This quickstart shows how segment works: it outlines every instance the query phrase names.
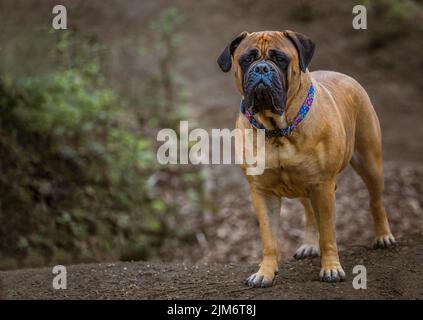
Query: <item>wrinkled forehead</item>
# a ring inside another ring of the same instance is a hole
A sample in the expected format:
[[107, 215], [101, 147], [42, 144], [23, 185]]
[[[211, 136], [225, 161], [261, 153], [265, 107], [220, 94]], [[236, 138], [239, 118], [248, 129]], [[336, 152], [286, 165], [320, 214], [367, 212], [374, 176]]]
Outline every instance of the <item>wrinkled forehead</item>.
[[282, 32], [276, 31], [266, 31], [262, 32], [254, 32], [249, 34], [241, 43], [235, 52], [234, 59], [237, 60], [244, 53], [248, 50], [252, 48], [258, 49], [260, 54], [260, 58], [265, 58], [267, 55], [269, 49], [277, 49], [282, 51], [286, 53], [291, 59], [296, 56], [296, 50], [294, 46], [290, 40]]

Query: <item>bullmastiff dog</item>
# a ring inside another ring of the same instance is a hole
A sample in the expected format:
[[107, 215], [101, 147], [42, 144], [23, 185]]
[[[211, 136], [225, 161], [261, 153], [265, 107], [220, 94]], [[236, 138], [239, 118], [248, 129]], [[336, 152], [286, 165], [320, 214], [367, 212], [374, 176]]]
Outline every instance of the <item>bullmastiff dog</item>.
[[[357, 81], [347, 75], [330, 71], [307, 71], [315, 49], [315, 44], [305, 35], [291, 31], [265, 31], [251, 33], [243, 32], [234, 38], [224, 49], [217, 61], [223, 72], [232, 70], [237, 88], [242, 96], [241, 110], [235, 125], [240, 129], [253, 129], [256, 135], [259, 128], [265, 130], [265, 169], [261, 175], [247, 175], [253, 206], [258, 220], [262, 244], [262, 259], [259, 270], [246, 279], [246, 284], [252, 287], [266, 287], [271, 286], [278, 271], [278, 233], [282, 198], [298, 198], [304, 207], [306, 220], [304, 242], [294, 256], [299, 259], [320, 254], [321, 260], [320, 280], [327, 282], [337, 282], [345, 279], [345, 273], [340, 263], [334, 229], [334, 205], [337, 176], [349, 163], [363, 180], [369, 192], [370, 210], [374, 222], [375, 246], [383, 249], [396, 243], [391, 232], [382, 198], [384, 183], [380, 125], [377, 116], [367, 93]], [[240, 165], [245, 174], [246, 165]]]

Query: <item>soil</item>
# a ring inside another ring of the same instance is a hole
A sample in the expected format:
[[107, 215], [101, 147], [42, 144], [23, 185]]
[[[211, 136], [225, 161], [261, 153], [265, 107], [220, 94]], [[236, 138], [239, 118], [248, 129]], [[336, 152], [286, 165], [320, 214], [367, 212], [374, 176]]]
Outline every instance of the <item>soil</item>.
[[[266, 289], [250, 288], [243, 284], [244, 279], [256, 270], [257, 266], [253, 264], [206, 264], [188, 265], [177, 263], [126, 262], [74, 265], [67, 267], [67, 290], [53, 290], [52, 285], [53, 274], [51, 268], [17, 270], [0, 273], [1, 279], [1, 294], [3, 299], [423, 299], [423, 275], [421, 271], [423, 260], [423, 233], [418, 233], [399, 239], [398, 246], [385, 250], [375, 250], [365, 246], [356, 246], [340, 252], [341, 260], [347, 275], [346, 281], [339, 283], [323, 283], [318, 280], [319, 266], [319, 258], [300, 260], [288, 259], [281, 264], [274, 286]], [[367, 289], [355, 290], [351, 283], [356, 275], [351, 273], [355, 265], [362, 265], [366, 267], [367, 275]]]

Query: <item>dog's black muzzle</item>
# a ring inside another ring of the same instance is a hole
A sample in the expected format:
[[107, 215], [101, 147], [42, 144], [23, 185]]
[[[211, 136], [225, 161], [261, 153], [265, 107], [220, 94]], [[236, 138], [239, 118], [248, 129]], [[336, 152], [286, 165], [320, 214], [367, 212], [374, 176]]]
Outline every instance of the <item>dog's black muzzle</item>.
[[285, 107], [285, 95], [282, 76], [283, 76], [278, 68], [270, 62], [265, 60], [260, 60], [250, 66], [244, 77], [244, 89], [245, 99], [248, 107], [257, 112], [262, 112], [266, 110], [269, 110], [276, 114], [281, 115], [283, 114]]

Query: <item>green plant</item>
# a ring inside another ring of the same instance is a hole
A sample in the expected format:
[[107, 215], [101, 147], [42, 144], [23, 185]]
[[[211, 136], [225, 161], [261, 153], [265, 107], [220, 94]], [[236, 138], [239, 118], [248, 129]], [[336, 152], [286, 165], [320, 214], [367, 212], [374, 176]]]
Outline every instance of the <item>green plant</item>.
[[393, 0], [382, 0], [377, 3], [377, 1], [373, 1], [375, 4], [380, 6], [382, 13], [383, 18], [387, 24], [393, 24], [395, 25], [400, 23], [412, 16], [415, 11], [415, 5], [412, 1], [406, 0], [401, 1]]
[[152, 22], [149, 26], [152, 32], [153, 37], [152, 42], [154, 44], [147, 49], [143, 47], [139, 50], [141, 55], [149, 54], [153, 57], [156, 72], [146, 81], [144, 81], [144, 91], [143, 98], [147, 97], [143, 104], [149, 109], [148, 120], [151, 126], [174, 127], [181, 118], [186, 118], [188, 110], [187, 104], [188, 92], [186, 88], [185, 81], [180, 75], [179, 54], [178, 56], [179, 49], [182, 39], [178, 31], [179, 26], [184, 21], [177, 8], [171, 7], [162, 11], [157, 19]]
[[5, 75], [0, 78], [0, 206], [0, 259], [5, 257], [38, 255], [48, 259], [57, 259], [64, 255], [76, 260], [92, 259], [107, 256], [119, 258], [121, 254], [130, 251], [140, 257], [147, 257], [155, 247], [150, 244], [157, 242], [162, 226], [156, 215], [166, 210], [165, 206], [149, 195], [148, 176], [155, 167], [155, 158], [151, 138], [143, 136], [135, 129], [126, 124], [125, 105], [122, 98], [107, 86], [96, 59], [89, 59], [89, 45], [69, 34], [63, 32], [63, 38], [53, 54], [60, 57], [57, 63], [59, 67], [44, 75], [16, 78]]
[[[169, 167], [157, 166], [155, 158], [155, 140], [157, 127], [177, 128], [181, 119], [186, 119], [188, 108], [188, 94], [183, 77], [179, 76], [181, 68], [181, 60], [178, 54], [181, 39], [177, 30], [182, 18], [176, 9], [170, 8], [163, 11], [151, 25], [154, 50], [141, 53], [152, 62], [151, 73], [142, 74], [134, 82], [137, 90], [124, 91], [119, 85], [110, 88], [111, 79], [103, 73], [107, 47], [84, 39], [68, 31], [50, 32], [40, 29], [43, 39], [50, 49], [44, 53], [51, 65], [27, 74], [26, 70], [35, 65], [22, 66], [22, 72], [16, 72], [17, 57], [0, 55], [0, 73], [0, 175], [0, 269], [4, 261], [12, 261], [12, 266], [37, 263], [90, 261], [95, 260], [146, 259], [187, 241], [195, 241], [204, 210], [212, 211], [214, 207], [208, 191], [203, 188], [204, 178], [199, 167], [187, 166]], [[17, 55], [21, 58], [31, 54], [32, 48], [23, 46]]]

